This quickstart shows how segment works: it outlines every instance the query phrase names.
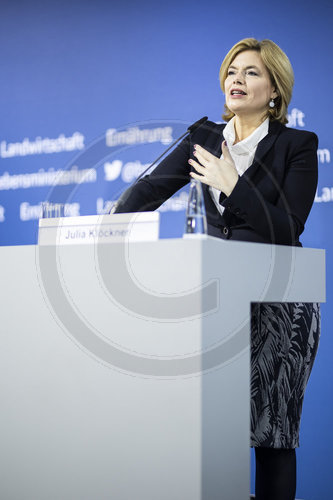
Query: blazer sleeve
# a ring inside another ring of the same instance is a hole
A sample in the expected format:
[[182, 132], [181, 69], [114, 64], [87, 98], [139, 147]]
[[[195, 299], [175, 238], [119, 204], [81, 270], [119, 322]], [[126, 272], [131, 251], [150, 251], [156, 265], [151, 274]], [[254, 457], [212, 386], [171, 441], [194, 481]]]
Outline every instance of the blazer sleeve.
[[[221, 204], [233, 213], [239, 216], [260, 235], [268, 241], [278, 244], [292, 245], [298, 242], [299, 237], [302, 232], [314, 200], [318, 178], [318, 162], [317, 157], [318, 137], [313, 133], [303, 131], [296, 136], [296, 141], [291, 140], [289, 145], [284, 145], [284, 149], [290, 151], [285, 155], [284, 165], [279, 164], [279, 144], [276, 145], [274, 162], [276, 167], [285, 173], [280, 183], [272, 176], [272, 180], [276, 187], [278, 195], [274, 202], [266, 200], [264, 193], [251, 178], [244, 175], [240, 177], [232, 193]], [[270, 165], [266, 165], [267, 175], [271, 175]]]
[[152, 173], [142, 178], [131, 188], [130, 194], [126, 200], [116, 209], [115, 213], [122, 213], [146, 211], [152, 211], [156, 209], [175, 193], [190, 181], [190, 166], [187, 161], [190, 157], [190, 139], [188, 135], [163, 161], [161, 161]]

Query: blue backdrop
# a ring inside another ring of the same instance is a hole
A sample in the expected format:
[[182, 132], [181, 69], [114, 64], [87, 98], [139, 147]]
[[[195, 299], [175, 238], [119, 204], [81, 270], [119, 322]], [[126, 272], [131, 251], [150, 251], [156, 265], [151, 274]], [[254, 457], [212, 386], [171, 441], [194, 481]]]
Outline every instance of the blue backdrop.
[[[0, 6], [0, 36], [1, 58], [0, 101], [2, 119], [0, 127], [0, 245], [35, 244], [41, 200], [65, 201], [68, 214], [79, 215], [102, 213], [137, 174], [192, 122], [205, 115], [214, 121], [220, 121], [224, 99], [219, 87], [218, 70], [226, 51], [240, 39], [246, 37], [271, 38], [286, 51], [294, 67], [296, 84], [290, 110], [290, 126], [315, 131], [319, 137], [319, 185], [315, 203], [302, 239], [304, 246], [327, 248], [327, 304], [322, 307], [322, 336], [320, 348], [305, 398], [301, 436], [301, 447], [298, 451], [298, 497], [313, 500], [330, 499], [333, 438], [332, 365], [333, 341], [330, 335], [332, 292], [330, 278], [333, 266], [331, 224], [333, 212], [333, 175], [330, 155], [333, 145], [330, 122], [332, 109], [331, 82], [333, 77], [331, 24], [333, 6], [330, 1], [282, 1], [274, 4], [261, 0], [255, 3], [210, 1], [199, 4], [186, 0], [161, 3], [150, 0], [116, 2], [99, 0], [17, 1], [2, 0]], [[186, 192], [182, 192], [163, 207], [161, 237], [182, 235]]]

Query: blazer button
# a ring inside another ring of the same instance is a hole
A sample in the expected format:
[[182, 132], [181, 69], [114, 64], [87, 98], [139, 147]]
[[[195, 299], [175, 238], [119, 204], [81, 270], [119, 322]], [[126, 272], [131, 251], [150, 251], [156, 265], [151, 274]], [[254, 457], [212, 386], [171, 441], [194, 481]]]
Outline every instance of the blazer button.
[[225, 226], [223, 229], [223, 234], [227, 237], [229, 233], [229, 228]]

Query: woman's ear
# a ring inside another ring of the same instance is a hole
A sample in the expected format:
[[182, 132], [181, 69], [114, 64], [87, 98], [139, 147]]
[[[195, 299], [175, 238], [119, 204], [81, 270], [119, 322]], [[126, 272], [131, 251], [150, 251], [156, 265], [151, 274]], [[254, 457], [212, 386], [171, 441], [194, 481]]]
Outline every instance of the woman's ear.
[[271, 99], [274, 99], [278, 97], [279, 95], [276, 89], [276, 88], [273, 87], [273, 91], [272, 94]]

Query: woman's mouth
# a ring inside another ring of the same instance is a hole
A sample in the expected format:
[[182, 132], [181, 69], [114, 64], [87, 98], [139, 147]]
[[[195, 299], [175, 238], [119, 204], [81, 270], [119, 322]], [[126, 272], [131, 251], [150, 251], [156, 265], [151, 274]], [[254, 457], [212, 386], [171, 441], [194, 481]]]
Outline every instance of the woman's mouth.
[[246, 93], [240, 89], [232, 89], [230, 93], [231, 97], [233, 97], [238, 98], [243, 96], [247, 94]]

